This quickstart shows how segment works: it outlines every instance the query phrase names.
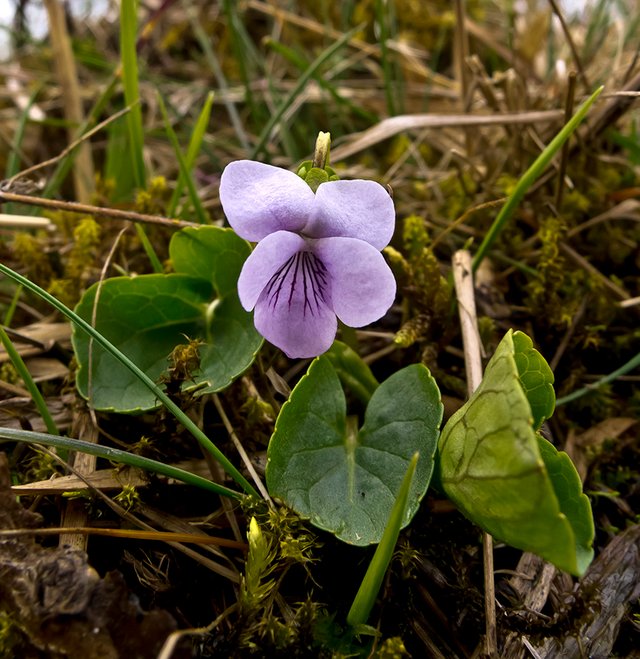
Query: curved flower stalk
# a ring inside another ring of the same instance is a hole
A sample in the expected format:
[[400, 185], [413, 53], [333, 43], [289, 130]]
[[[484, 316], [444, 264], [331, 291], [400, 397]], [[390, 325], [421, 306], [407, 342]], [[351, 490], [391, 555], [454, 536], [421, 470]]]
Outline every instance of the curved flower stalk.
[[303, 179], [290, 171], [254, 161], [240, 160], [229, 164], [221, 176], [220, 199], [229, 223], [240, 237], [258, 244], [245, 263], [238, 282], [239, 297], [244, 308], [249, 311], [255, 308], [254, 324], [260, 333], [292, 358], [314, 357], [329, 349], [337, 333], [337, 318], [350, 327], [360, 327], [375, 321], [386, 313], [395, 298], [396, 284], [391, 271], [380, 252], [389, 242], [394, 231], [395, 215], [393, 203], [387, 191], [379, 183], [364, 180], [330, 181], [320, 184], [315, 193]]

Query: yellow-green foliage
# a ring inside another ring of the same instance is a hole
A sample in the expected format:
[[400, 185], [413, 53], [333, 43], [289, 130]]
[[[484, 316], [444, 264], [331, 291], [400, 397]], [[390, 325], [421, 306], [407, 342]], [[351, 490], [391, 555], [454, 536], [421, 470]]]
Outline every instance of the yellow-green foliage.
[[162, 176], [158, 176], [151, 179], [146, 190], [142, 190], [137, 193], [135, 203], [135, 211], [147, 214], [163, 214], [170, 195], [170, 190], [167, 184], [166, 179]]
[[71, 230], [72, 246], [63, 262], [64, 277], [52, 279], [47, 288], [51, 294], [68, 306], [74, 306], [83, 292], [97, 274], [97, 270], [101, 233], [101, 229], [98, 223], [91, 217], [84, 217], [78, 221], [76, 215], [76, 222], [72, 228], [67, 226], [65, 230]]
[[577, 300], [568, 300], [563, 296], [564, 288], [567, 279], [565, 258], [560, 250], [560, 243], [566, 232], [566, 226], [564, 220], [553, 216], [542, 221], [538, 234], [541, 246], [536, 269], [539, 275], [528, 283], [529, 303], [536, 314], [543, 314], [551, 326], [569, 325], [575, 311]]
[[468, 172], [455, 172], [440, 182], [440, 190], [444, 200], [444, 204], [440, 211], [448, 220], [453, 221], [462, 215], [468, 208], [471, 200], [477, 191], [477, 184]]
[[140, 500], [139, 494], [136, 488], [132, 485], [126, 484], [121, 491], [114, 498], [117, 503], [118, 503], [127, 511], [131, 510]]
[[58, 474], [60, 469], [59, 464], [55, 459], [48, 454], [40, 451], [35, 451], [33, 456], [30, 460], [24, 478], [24, 482], [40, 481], [50, 479], [54, 474]]
[[393, 269], [398, 272], [401, 283], [406, 291], [407, 298], [411, 301], [412, 315], [399, 331], [395, 340], [399, 345], [406, 347], [428, 335], [429, 328], [436, 322], [444, 317], [448, 310], [450, 299], [450, 287], [441, 273], [439, 264], [430, 246], [430, 240], [423, 217], [415, 215], [405, 218], [403, 233], [403, 255], [391, 247], [385, 250]]
[[514, 191], [518, 183], [519, 179], [507, 173], [503, 173], [498, 176], [495, 184], [497, 189], [498, 194], [506, 197], [511, 195]]
[[267, 509], [261, 502], [252, 506], [247, 511], [250, 521], [248, 533], [249, 550], [243, 575], [240, 582], [238, 640], [239, 647], [250, 648], [255, 651], [269, 647], [282, 648], [295, 643], [300, 633], [308, 633], [311, 622], [308, 607], [301, 606], [292, 619], [282, 620], [273, 609], [275, 592], [280, 581], [279, 576], [295, 563], [305, 565], [313, 560], [312, 551], [320, 547], [316, 537], [305, 529], [304, 524], [296, 514], [283, 507]]
[[73, 307], [78, 300], [80, 292], [77, 288], [73, 281], [69, 279], [59, 279], [57, 278], [52, 280], [47, 289], [49, 293], [68, 307]]
[[29, 234], [21, 232], [16, 232], [13, 242], [13, 251], [23, 269], [26, 271], [30, 278], [41, 285], [47, 286], [53, 276], [53, 269], [50, 261], [45, 249], [45, 240]]
[[591, 205], [591, 202], [587, 196], [577, 189], [573, 189], [565, 193], [563, 197], [563, 212], [566, 216], [570, 217], [574, 215], [586, 213], [589, 209]]
[[376, 659], [400, 659], [411, 656], [405, 647], [404, 643], [400, 637], [394, 637], [384, 640], [375, 655]]
[[0, 659], [7, 659], [18, 656], [16, 650], [21, 641], [21, 637], [20, 632], [12, 620], [9, 614], [0, 610]]
[[95, 265], [97, 257], [97, 250], [100, 244], [101, 230], [97, 222], [92, 217], [87, 217], [80, 220], [73, 230], [73, 238], [74, 244], [65, 263], [65, 272], [68, 277], [84, 287], [88, 274]]
[[12, 363], [8, 361], [3, 363], [0, 367], [0, 380], [7, 383], [12, 384], [17, 384], [21, 383], [21, 379]]

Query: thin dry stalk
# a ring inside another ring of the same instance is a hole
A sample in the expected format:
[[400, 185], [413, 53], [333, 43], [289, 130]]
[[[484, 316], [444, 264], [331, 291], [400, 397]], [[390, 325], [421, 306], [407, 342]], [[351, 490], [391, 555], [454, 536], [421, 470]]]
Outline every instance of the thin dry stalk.
[[[49, 29], [57, 75], [63, 92], [65, 118], [71, 125], [69, 132], [70, 141], [74, 141], [76, 127], [82, 125], [84, 119], [75, 59], [72, 50], [70, 37], [67, 30], [64, 8], [57, 0], [44, 0], [49, 20]], [[93, 190], [94, 174], [92, 155], [90, 145], [85, 143], [79, 147], [73, 174], [76, 196], [81, 202], [89, 201]]]
[[402, 132], [427, 128], [462, 127], [497, 126], [517, 125], [554, 122], [563, 118], [564, 114], [562, 110], [518, 112], [500, 114], [473, 115], [467, 114], [423, 114], [399, 115], [382, 120], [370, 128], [358, 133], [351, 139], [332, 150], [331, 159], [333, 163], [343, 160]]
[[105, 128], [114, 121], [128, 113], [131, 106], [127, 106], [109, 117], [71, 143], [57, 155], [45, 161], [36, 164], [23, 171], [19, 172], [10, 178], [2, 182], [2, 189], [9, 192], [16, 181], [44, 168], [57, 163], [67, 156], [70, 152], [84, 143], [91, 137]]
[[214, 404], [232, 441], [253, 481], [263, 498], [273, 507], [273, 502], [255, 469], [251, 460], [241, 443], [226, 413], [218, 395], [214, 393], [213, 398]]
[[[569, 142], [567, 139], [562, 148], [557, 182], [556, 195], [556, 211], [560, 213], [563, 198], [564, 188], [564, 182], [567, 166], [569, 151]], [[571, 71], [569, 75], [566, 101], [565, 106], [565, 122], [567, 124], [573, 114], [576, 82], [576, 77], [575, 72]]]
[[[88, 521], [88, 510], [83, 499], [73, 499], [67, 500], [62, 515], [61, 526], [73, 528], [86, 526]], [[93, 443], [98, 443], [98, 431], [95, 424], [88, 414], [81, 412], [75, 416], [71, 431], [71, 436]], [[96, 471], [97, 457], [89, 454], [79, 452], [75, 454], [72, 463], [75, 470], [83, 476], [89, 477]], [[59, 541], [59, 547], [68, 546], [86, 552], [89, 535], [70, 531], [60, 534]]]
[[587, 76], [571, 34], [571, 33], [558, 4], [555, 0], [549, 0], [552, 10], [560, 21], [561, 27], [572, 54], [573, 59], [577, 69], [587, 90], [591, 90], [592, 87]]
[[173, 228], [194, 227], [201, 226], [196, 223], [153, 215], [148, 215], [130, 211], [94, 206], [88, 204], [47, 199], [26, 195], [7, 192], [0, 188], [0, 201], [21, 203], [58, 211], [63, 211], [98, 217], [105, 217], [136, 222], [166, 226]]
[[463, 112], [467, 112], [469, 108], [469, 78], [467, 66], [467, 61], [469, 54], [469, 44], [465, 21], [465, 4], [464, 0], [455, 0], [456, 25], [454, 43], [454, 58], [456, 74], [458, 79], [460, 90], [460, 104]]
[[[455, 253], [452, 261], [454, 278], [463, 342], [468, 392], [470, 396], [479, 385], [482, 379], [482, 366], [481, 357], [483, 352], [478, 330], [472, 270], [472, 261], [471, 254], [466, 250], [460, 250]], [[492, 538], [486, 531], [483, 535], [483, 549], [486, 627], [485, 649], [488, 657], [497, 657], [497, 632]]]
[[[45, 452], [55, 460], [83, 481], [88, 488], [97, 496], [103, 500], [105, 504], [124, 520], [141, 528], [148, 531], [157, 531], [153, 527], [118, 504], [100, 490], [96, 488], [88, 481], [75, 469], [47, 447], [41, 446], [38, 450]], [[208, 558], [179, 542], [169, 541], [168, 544], [199, 563], [209, 570], [226, 578], [235, 583], [239, 583], [239, 577], [237, 572]]]

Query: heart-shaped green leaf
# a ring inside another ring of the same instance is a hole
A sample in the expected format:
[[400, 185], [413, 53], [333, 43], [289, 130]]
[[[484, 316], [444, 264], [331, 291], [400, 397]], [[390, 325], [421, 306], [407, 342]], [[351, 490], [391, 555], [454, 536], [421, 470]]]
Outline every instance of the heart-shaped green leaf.
[[217, 296], [221, 298], [236, 292], [237, 281], [244, 262], [250, 254], [250, 245], [230, 229], [207, 226], [193, 228], [186, 228], [173, 235], [169, 248], [170, 255], [175, 271], [209, 281], [215, 289]]
[[[95, 327], [124, 353], [151, 378], [157, 381], [168, 366], [168, 357], [176, 345], [187, 342], [185, 337], [194, 338], [205, 335], [205, 311], [213, 296], [211, 284], [207, 281], [179, 274], [153, 274], [133, 278], [119, 277], [103, 281], [96, 311]], [[73, 332], [73, 342], [78, 363], [77, 384], [79, 392], [89, 400], [95, 409], [125, 412], [138, 412], [156, 407], [158, 403], [151, 392], [123, 365], [80, 331]], [[95, 295], [99, 287], [95, 283], [83, 296], [75, 311], [88, 322], [92, 319]], [[89, 350], [93, 358], [89, 367]]]
[[578, 574], [583, 574], [594, 557], [593, 543], [595, 532], [593, 518], [589, 499], [582, 491], [582, 483], [575, 467], [567, 453], [559, 451], [549, 442], [538, 434], [538, 444], [540, 452], [551, 481], [562, 512], [567, 518], [572, 528], [575, 537]]
[[[588, 563], [585, 559], [592, 539], [589, 535], [590, 511], [586, 497], [582, 498], [579, 479], [571, 462], [567, 459], [549, 457], [552, 472], [557, 475], [552, 479], [543, 459], [534, 427], [534, 416], [526, 391], [539, 391], [535, 385], [525, 390], [517, 364], [513, 334], [510, 330], [501, 342], [487, 367], [481, 384], [467, 403], [450, 418], [444, 429], [439, 442], [439, 461], [442, 484], [447, 494], [466, 516], [495, 537], [523, 550], [532, 551], [572, 574], [582, 575]], [[534, 360], [525, 341], [519, 338], [520, 353], [524, 353], [530, 361]], [[543, 418], [548, 407], [541, 407], [538, 419]], [[522, 371], [526, 374], [536, 371], [525, 366]]]
[[366, 405], [375, 391], [379, 384], [369, 367], [357, 353], [345, 343], [335, 340], [330, 349], [325, 355], [330, 360], [344, 387], [351, 391], [358, 399]]
[[532, 340], [523, 332], [517, 331], [513, 333], [514, 355], [520, 381], [531, 408], [533, 416], [533, 430], [538, 430], [546, 419], [550, 418], [555, 408], [554, 375], [546, 361], [538, 351], [533, 348]]
[[433, 470], [433, 459], [443, 410], [437, 385], [424, 365], [412, 365], [397, 372], [380, 385], [372, 395], [366, 411], [364, 424], [359, 433], [352, 417], [347, 419], [345, 397], [335, 370], [326, 356], [315, 360], [293, 391], [288, 402], [282, 408], [269, 446], [266, 479], [271, 495], [280, 498], [303, 517], [347, 542], [362, 545], [379, 542], [394, 504], [396, 495], [414, 453], [421, 452], [403, 525], [413, 517], [426, 490]]
[[[100, 290], [96, 312], [95, 327], [153, 379], [157, 381], [169, 366], [168, 358], [175, 347], [192, 339], [199, 339], [200, 368], [191, 373], [192, 380], [184, 383], [184, 389], [198, 389], [198, 393], [218, 391], [227, 386], [250, 365], [263, 341], [254, 327], [251, 316], [242, 309], [236, 291], [237, 277], [250, 251], [247, 243], [230, 230], [207, 226], [187, 229], [175, 234], [170, 245], [170, 253], [177, 273], [112, 278], [92, 287], [85, 293], [75, 311], [88, 322], [92, 319], [96, 292]], [[96, 345], [91, 346], [92, 362], [89, 368], [89, 339], [84, 333], [74, 330], [73, 342], [79, 365], [77, 385], [81, 394], [90, 399], [94, 409], [131, 413], [153, 409], [158, 403], [148, 389], [137, 380], [130, 371]]]

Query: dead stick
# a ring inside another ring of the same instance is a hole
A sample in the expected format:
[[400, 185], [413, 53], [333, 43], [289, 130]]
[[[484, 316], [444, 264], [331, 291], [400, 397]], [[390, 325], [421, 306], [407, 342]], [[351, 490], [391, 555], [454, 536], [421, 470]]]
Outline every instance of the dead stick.
[[574, 62], [582, 79], [583, 83], [589, 91], [592, 87], [586, 74], [577, 49], [572, 37], [570, 31], [563, 14], [556, 0], [548, 0], [561, 25], [561, 27], [571, 51]]
[[[560, 215], [564, 190], [564, 181], [566, 173], [569, 151], [569, 139], [564, 144], [561, 151], [561, 156], [558, 175], [556, 193], [556, 212]], [[565, 105], [565, 123], [568, 122], [573, 114], [575, 94], [576, 80], [575, 72], [571, 71], [569, 75], [567, 93]]]
[[168, 226], [174, 228], [195, 227], [202, 226], [196, 223], [159, 216], [142, 214], [132, 211], [94, 206], [92, 205], [74, 202], [61, 201], [7, 192], [0, 190], [0, 202], [13, 202], [36, 206], [59, 211], [64, 211], [101, 217], [106, 217], [123, 220]]
[[[479, 385], [482, 379], [482, 348], [478, 331], [474, 291], [471, 254], [465, 250], [459, 250], [454, 255], [452, 263], [463, 341], [465, 364], [469, 397]], [[492, 538], [486, 531], [483, 535], [483, 549], [485, 600], [486, 634], [485, 644], [487, 657], [497, 657], [497, 633]]]
[[[64, 8], [60, 0], [44, 0], [49, 22], [49, 31], [54, 57], [54, 64], [62, 90], [63, 106], [65, 117], [70, 123], [69, 134], [72, 140], [75, 136], [76, 126], [81, 126], [84, 121], [81, 96], [76, 64], [72, 49], [71, 38], [68, 31]], [[79, 148], [76, 158], [76, 166], [73, 171], [74, 184], [76, 195], [82, 202], [90, 199], [94, 186], [94, 166], [89, 143], [84, 143]]]

